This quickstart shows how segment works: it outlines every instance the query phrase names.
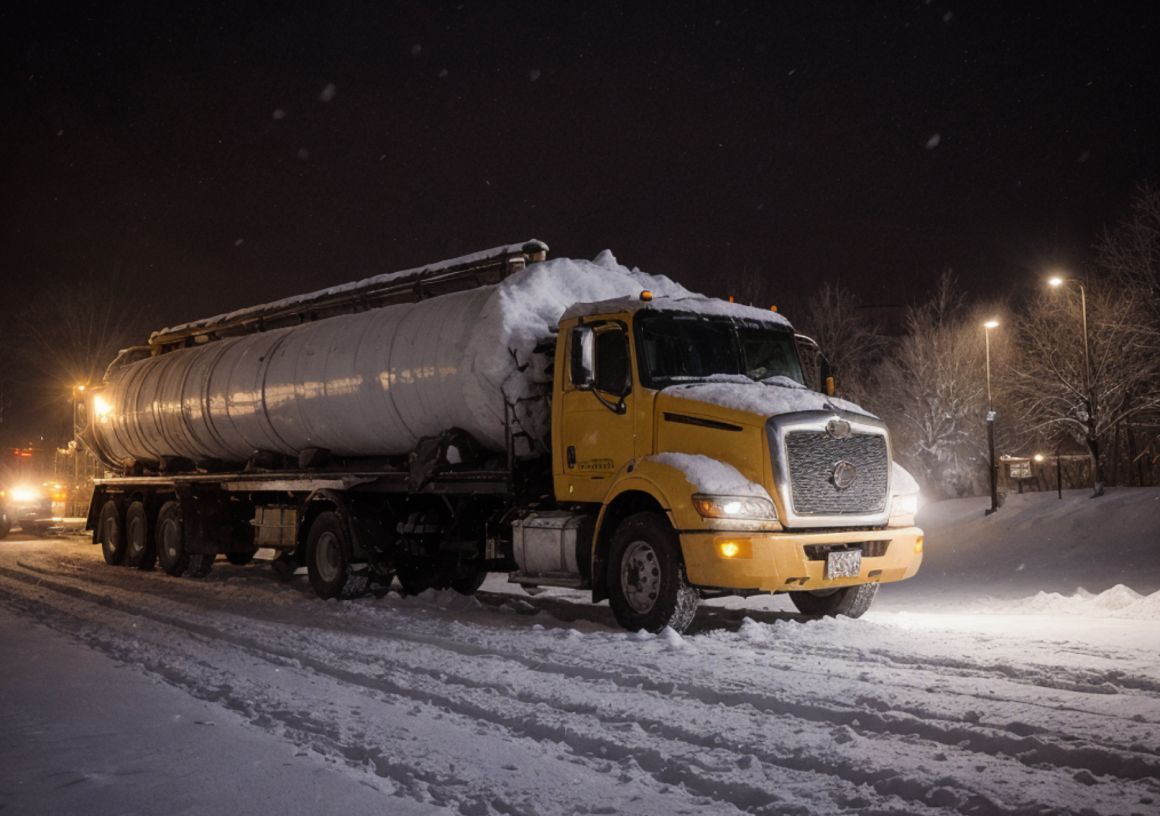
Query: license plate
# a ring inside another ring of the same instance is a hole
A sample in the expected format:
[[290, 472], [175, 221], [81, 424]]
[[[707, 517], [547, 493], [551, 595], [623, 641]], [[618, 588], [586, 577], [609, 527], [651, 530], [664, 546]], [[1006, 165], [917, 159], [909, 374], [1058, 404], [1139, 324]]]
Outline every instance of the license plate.
[[853, 577], [858, 577], [860, 573], [862, 554], [860, 550], [851, 550], [849, 551], [832, 551], [827, 554], [826, 579]]

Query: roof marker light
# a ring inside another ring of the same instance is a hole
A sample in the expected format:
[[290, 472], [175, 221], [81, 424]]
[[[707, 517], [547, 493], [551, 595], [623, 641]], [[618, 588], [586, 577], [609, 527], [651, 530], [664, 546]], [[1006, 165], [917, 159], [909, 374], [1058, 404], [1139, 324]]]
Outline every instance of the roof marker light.
[[651, 291], [645, 290], [640, 293], [640, 300], [646, 302], [653, 300], [653, 295]]

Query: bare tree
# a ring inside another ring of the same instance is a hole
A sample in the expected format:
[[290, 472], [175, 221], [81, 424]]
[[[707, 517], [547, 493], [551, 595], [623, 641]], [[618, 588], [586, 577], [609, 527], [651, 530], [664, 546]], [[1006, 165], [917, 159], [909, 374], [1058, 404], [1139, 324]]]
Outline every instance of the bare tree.
[[1097, 262], [1084, 281], [1082, 293], [1076, 286], [1038, 297], [1019, 326], [1025, 356], [1017, 378], [1021, 403], [1034, 427], [1047, 432], [1065, 432], [1086, 445], [1093, 463], [1093, 495], [1101, 495], [1107, 479], [1105, 456], [1100, 448], [1123, 422], [1160, 411], [1160, 307], [1157, 266], [1160, 256], [1160, 195], [1145, 187], [1128, 217], [1115, 228], [1106, 231], [1097, 247]]
[[[951, 271], [943, 273], [930, 300], [907, 309], [907, 333], [877, 368], [875, 387], [877, 409], [887, 418], [894, 433], [894, 453], [901, 463], [913, 472], [931, 495], [941, 498], [980, 494], [987, 483], [988, 469], [985, 422], [987, 396], [983, 320], [996, 316], [996, 307], [968, 307]], [[993, 335], [991, 351], [992, 371], [1004, 366], [1011, 346], [999, 335]], [[1000, 407], [1006, 398], [996, 395], [995, 408]]]
[[1105, 229], [1097, 246], [1096, 270], [1121, 287], [1137, 293], [1146, 306], [1154, 328], [1160, 325], [1160, 191], [1144, 184], [1134, 202], [1129, 216], [1113, 229]]
[[794, 322], [797, 327], [817, 341], [833, 367], [838, 395], [857, 403], [872, 407], [875, 401], [872, 383], [873, 371], [884, 347], [884, 341], [873, 321], [868, 318], [857, 297], [839, 283], [827, 282], [806, 301], [806, 306]]

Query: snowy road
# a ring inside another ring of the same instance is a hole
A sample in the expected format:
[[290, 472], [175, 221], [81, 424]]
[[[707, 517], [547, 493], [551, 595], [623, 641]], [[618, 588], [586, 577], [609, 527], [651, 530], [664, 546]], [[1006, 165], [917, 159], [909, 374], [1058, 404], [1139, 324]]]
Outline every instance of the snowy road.
[[1107, 814], [1160, 813], [1160, 674], [1154, 652], [1116, 634], [1156, 622], [1108, 620], [1109, 638], [1045, 635], [1043, 626], [968, 625], [961, 616], [881, 612], [862, 620], [809, 621], [778, 611], [702, 615], [694, 634], [649, 636], [616, 631], [605, 607], [493, 592], [471, 599], [451, 594], [405, 599], [396, 594], [349, 603], [319, 602], [303, 579], [280, 584], [265, 566], [234, 567], [220, 561], [209, 578], [199, 581], [105, 566], [97, 549], [78, 539], [5, 542], [0, 549], [0, 607], [20, 619], [46, 625], [145, 676], [240, 717], [246, 725], [286, 744], [286, 755], [339, 771], [354, 785], [381, 791], [384, 812], [450, 812], [466, 814], [823, 814], [836, 813]]

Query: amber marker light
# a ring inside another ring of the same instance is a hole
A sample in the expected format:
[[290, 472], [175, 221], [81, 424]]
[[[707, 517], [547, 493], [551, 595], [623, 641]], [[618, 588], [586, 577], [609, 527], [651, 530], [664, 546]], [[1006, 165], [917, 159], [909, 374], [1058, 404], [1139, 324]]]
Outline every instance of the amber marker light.
[[918, 536], [915, 543], [914, 550], [915, 554], [919, 554], [923, 553], [924, 540], [923, 536]]
[[752, 559], [752, 543], [750, 539], [738, 538], [717, 538], [715, 542], [718, 553], [724, 558], [729, 559], [741, 558]]
[[653, 300], [653, 295], [651, 291], [645, 290], [640, 293], [640, 300], [646, 302]]

